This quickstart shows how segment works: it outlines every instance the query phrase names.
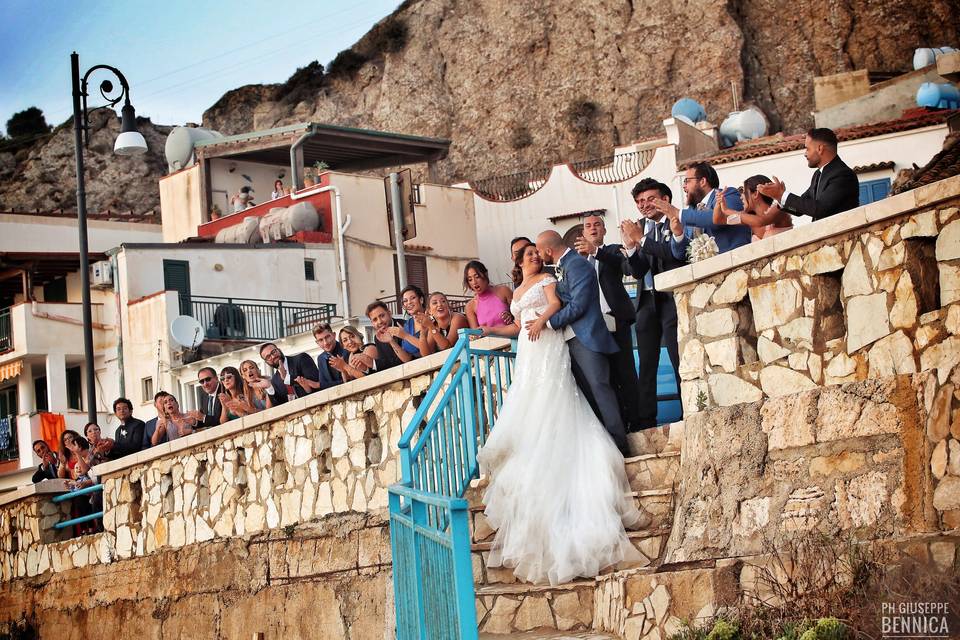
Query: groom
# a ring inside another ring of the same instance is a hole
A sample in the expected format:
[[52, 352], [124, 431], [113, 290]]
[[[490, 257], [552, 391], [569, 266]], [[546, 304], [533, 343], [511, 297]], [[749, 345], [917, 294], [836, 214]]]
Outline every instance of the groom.
[[618, 347], [604, 321], [599, 301], [600, 291], [595, 271], [587, 260], [567, 247], [557, 231], [549, 230], [538, 234], [536, 246], [545, 264], [556, 264], [557, 294], [564, 306], [550, 318], [549, 325], [556, 330], [563, 330], [571, 356], [573, 376], [624, 457], [630, 456], [625, 429], [616, 395], [610, 382], [608, 354], [616, 352]]

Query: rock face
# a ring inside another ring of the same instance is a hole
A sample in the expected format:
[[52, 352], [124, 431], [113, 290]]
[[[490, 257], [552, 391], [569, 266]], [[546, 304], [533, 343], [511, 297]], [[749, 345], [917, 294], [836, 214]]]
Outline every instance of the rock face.
[[[166, 137], [172, 127], [153, 124], [146, 118], [137, 119], [139, 130], [147, 141], [148, 151], [140, 156], [118, 156], [113, 153], [113, 144], [120, 131], [120, 121], [111, 111], [101, 110], [90, 113], [90, 139], [84, 154], [86, 174], [87, 209], [91, 213], [111, 213], [120, 218], [131, 213], [138, 215], [155, 213], [159, 223], [159, 192], [156, 181], [167, 172], [164, 149]], [[76, 180], [73, 120], [55, 130], [51, 136], [16, 154], [0, 152], [0, 211], [47, 211], [63, 209], [76, 212]]]
[[[403, 3], [393, 16], [406, 26], [406, 45], [377, 51], [376, 27], [353, 47], [373, 54], [354, 76], [329, 77], [320, 82], [311, 75], [284, 84], [244, 86], [227, 93], [204, 114], [204, 125], [231, 134], [310, 120], [452, 139], [451, 155], [437, 167], [444, 181], [473, 180], [555, 162], [577, 160], [607, 155], [613, 146], [663, 132], [661, 123], [675, 100], [686, 95], [703, 103], [710, 119], [718, 124], [732, 108], [731, 81], [745, 100], [760, 105], [776, 130], [798, 131], [812, 124], [813, 76], [858, 69], [909, 70], [914, 47], [956, 44], [960, 38], [960, 7], [952, 0], [856, 0], [835, 5], [818, 0], [796, 0], [785, 13], [773, 0], [719, 0], [652, 2], [600, 0], [585, 4], [521, 0], [509, 3], [470, 3], [457, 0], [416, 0]], [[18, 155], [0, 154], [0, 209], [74, 209], [73, 172], [72, 132], [67, 127]], [[88, 154], [88, 199], [90, 211], [121, 210], [141, 213], [158, 207], [157, 179], [166, 171], [161, 151], [166, 128], [149, 126], [145, 132], [152, 151], [144, 158], [118, 161], [110, 156], [111, 137], [97, 134]]]
[[877, 3], [860, 0], [832, 6], [817, 0], [797, 0], [785, 14], [771, 0], [751, 0], [653, 3], [604, 0], [583, 4], [549, 2], [469, 3], [456, 0], [423, 0], [404, 4], [395, 15], [407, 25], [408, 42], [400, 52], [383, 54], [363, 66], [355, 78], [329, 79], [313, 95], [295, 104], [266, 97], [263, 86], [250, 86], [229, 93], [204, 115], [204, 124], [228, 134], [311, 120], [453, 139], [450, 156], [439, 169], [446, 180], [475, 179], [563, 160], [577, 160], [607, 154], [613, 145], [663, 133], [661, 122], [676, 99], [687, 95], [703, 103], [711, 120], [719, 123], [732, 108], [730, 81], [735, 83], [740, 95], [759, 104], [777, 129], [800, 130], [811, 124], [814, 76], [863, 68], [908, 71], [914, 48], [934, 42], [949, 44], [959, 40], [960, 7], [949, 0], [899, 0]]

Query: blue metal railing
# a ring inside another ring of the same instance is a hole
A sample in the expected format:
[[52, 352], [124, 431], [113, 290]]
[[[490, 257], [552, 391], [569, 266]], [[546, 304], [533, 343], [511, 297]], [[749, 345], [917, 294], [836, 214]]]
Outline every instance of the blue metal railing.
[[427, 640], [440, 639], [477, 640], [477, 631], [467, 504], [462, 498], [472, 479], [478, 477], [479, 470], [476, 457], [499, 413], [506, 390], [512, 382], [514, 352], [473, 349], [470, 345], [471, 336], [479, 336], [481, 331], [461, 329], [458, 340], [399, 441], [402, 482], [390, 487], [391, 542], [393, 555], [397, 640]]
[[[94, 493], [103, 491], [103, 484], [97, 484], [80, 489], [56, 496], [52, 500], [53, 503], [58, 503], [78, 497]], [[61, 530], [76, 525], [85, 523], [93, 520], [102, 519], [104, 513], [102, 509], [100, 511], [56, 523], [53, 527], [57, 530]]]

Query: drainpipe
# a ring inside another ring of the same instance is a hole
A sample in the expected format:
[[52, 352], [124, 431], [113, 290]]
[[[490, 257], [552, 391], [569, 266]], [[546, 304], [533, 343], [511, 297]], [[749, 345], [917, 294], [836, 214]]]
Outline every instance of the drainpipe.
[[337, 236], [339, 272], [339, 283], [341, 290], [342, 317], [346, 318], [350, 317], [349, 293], [347, 283], [347, 268], [345, 252], [345, 233], [353, 221], [349, 213], [344, 221], [342, 210], [340, 191], [338, 187], [332, 185], [312, 189], [299, 193], [293, 192], [290, 197], [294, 201], [325, 192], [334, 192], [334, 208], [335, 222], [337, 229]]
[[[125, 390], [125, 384], [123, 350], [123, 336], [120, 293], [119, 273], [117, 255], [120, 248], [107, 251], [110, 261], [116, 309], [117, 358], [119, 373], [119, 397], [127, 397]], [[157, 383], [159, 386], [159, 379]]]
[[292, 182], [292, 192], [303, 188], [303, 182], [300, 167], [302, 163], [302, 154], [300, 154], [300, 148], [308, 139], [316, 134], [316, 129], [312, 123], [305, 133], [296, 141], [290, 146], [290, 163]]

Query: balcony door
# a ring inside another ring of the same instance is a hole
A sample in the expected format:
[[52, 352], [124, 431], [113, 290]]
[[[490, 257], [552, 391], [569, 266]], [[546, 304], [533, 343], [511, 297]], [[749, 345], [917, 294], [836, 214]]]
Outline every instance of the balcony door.
[[168, 260], [164, 259], [163, 264], [164, 290], [168, 291], [175, 291], [178, 293], [181, 315], [191, 315], [192, 307], [190, 299], [191, 295], [190, 281], [189, 262], [178, 260]]

